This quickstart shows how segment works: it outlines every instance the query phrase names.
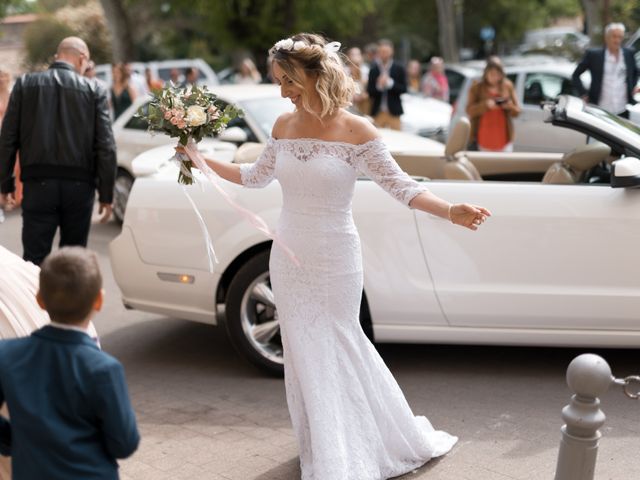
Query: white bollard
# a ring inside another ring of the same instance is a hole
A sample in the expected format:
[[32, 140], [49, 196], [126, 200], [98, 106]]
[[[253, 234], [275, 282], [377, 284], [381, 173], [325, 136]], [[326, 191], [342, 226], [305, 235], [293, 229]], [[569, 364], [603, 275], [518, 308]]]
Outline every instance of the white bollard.
[[575, 358], [568, 367], [566, 377], [569, 388], [574, 393], [569, 404], [562, 411], [562, 417], [566, 424], [561, 428], [562, 436], [555, 476], [555, 480], [593, 480], [599, 440], [601, 435], [598, 429], [604, 424], [606, 416], [600, 408], [600, 401], [598, 397], [605, 393], [614, 380], [611, 370], [607, 362], [599, 356], [594, 354], [584, 354]]

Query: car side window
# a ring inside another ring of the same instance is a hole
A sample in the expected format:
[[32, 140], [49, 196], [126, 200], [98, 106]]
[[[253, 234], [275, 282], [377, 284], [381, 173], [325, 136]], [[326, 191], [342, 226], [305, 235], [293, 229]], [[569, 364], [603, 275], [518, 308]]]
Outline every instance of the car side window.
[[[242, 129], [246, 133], [248, 142], [255, 142], [259, 143], [259, 140], [253, 131], [247, 123], [244, 118], [236, 117], [227, 123], [227, 128], [234, 127], [238, 127]], [[220, 109], [220, 110], [224, 110], [228, 104], [228, 103], [218, 99], [217, 103]]]
[[521, 101], [519, 97], [518, 96], [518, 89], [517, 80], [518, 74], [514, 73], [510, 74], [507, 74], [506, 77], [512, 84], [513, 86], [519, 101]]
[[[170, 79], [171, 68], [159, 68], [157, 73], [159, 78], [164, 82], [168, 82]], [[182, 73], [181, 70], [180, 73]]]
[[453, 70], [445, 69], [445, 74], [447, 78], [449, 89], [450, 96], [449, 101], [452, 104], [454, 104], [460, 94], [460, 91], [463, 85], [465, 80], [465, 76]]
[[524, 99], [525, 104], [538, 106], [542, 102], [555, 99], [558, 95], [566, 93], [573, 93], [571, 83], [569, 79], [554, 74], [542, 73], [528, 73], [525, 78]]
[[[124, 127], [125, 129], [142, 130], [148, 130], [149, 124], [147, 120], [136, 115], [133, 115], [125, 125]], [[140, 109], [146, 116], [148, 113], [148, 104], [146, 104]]]

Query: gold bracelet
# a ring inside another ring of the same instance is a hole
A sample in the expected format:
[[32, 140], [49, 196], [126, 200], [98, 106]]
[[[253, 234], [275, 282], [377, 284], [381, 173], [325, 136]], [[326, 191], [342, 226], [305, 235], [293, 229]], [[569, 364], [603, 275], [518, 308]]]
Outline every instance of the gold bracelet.
[[454, 204], [450, 204], [448, 208], [448, 217], [451, 223], [454, 223], [452, 217], [451, 218], [451, 213], [453, 205]]

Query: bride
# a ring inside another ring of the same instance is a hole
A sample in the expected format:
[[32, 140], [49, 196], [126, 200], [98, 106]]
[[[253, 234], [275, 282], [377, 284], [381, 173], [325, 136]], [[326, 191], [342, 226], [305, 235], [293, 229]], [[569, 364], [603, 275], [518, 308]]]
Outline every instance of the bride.
[[318, 35], [301, 33], [276, 43], [270, 50], [274, 78], [280, 86], [282, 95], [296, 106], [295, 112], [282, 115], [275, 124], [264, 151], [254, 164], [232, 164], [206, 159], [209, 166], [224, 179], [250, 187], [263, 187], [277, 178], [283, 192], [283, 206], [276, 233], [296, 255], [301, 265], [294, 264], [280, 246], [273, 244], [270, 259], [270, 274], [282, 333], [287, 401], [299, 448], [303, 480], [380, 480], [404, 474], [449, 451], [457, 441], [456, 437], [434, 429], [427, 418], [414, 416], [394, 378], [359, 326], [359, 309], [363, 285], [362, 261], [359, 237], [352, 218], [351, 203], [356, 180], [361, 172], [369, 176], [394, 198], [408, 206], [449, 220], [474, 231], [490, 214], [486, 209], [468, 204], [452, 204], [434, 195], [402, 171], [392, 158], [375, 128], [366, 120], [346, 111], [354, 92], [354, 84], [344, 70], [336, 42], [328, 43]]

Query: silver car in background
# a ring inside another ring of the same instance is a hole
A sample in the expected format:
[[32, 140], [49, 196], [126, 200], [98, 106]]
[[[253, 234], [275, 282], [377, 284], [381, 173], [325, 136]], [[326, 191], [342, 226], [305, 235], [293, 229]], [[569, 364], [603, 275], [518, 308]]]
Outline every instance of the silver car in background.
[[[514, 151], [566, 153], [577, 145], [585, 143], [587, 139], [583, 134], [573, 131], [554, 128], [549, 124], [544, 122], [545, 114], [541, 108], [542, 103], [552, 100], [562, 94], [576, 95], [570, 79], [575, 68], [575, 64], [562, 58], [542, 56], [503, 58], [506, 76], [514, 85], [522, 110], [519, 116], [514, 118]], [[463, 116], [467, 116], [466, 112], [469, 90], [474, 80], [481, 78], [485, 64], [483, 60], [447, 65], [445, 72], [449, 81], [453, 105], [453, 112], [451, 118], [451, 128]], [[587, 71], [580, 77], [586, 87], [590, 84], [590, 75]]]

